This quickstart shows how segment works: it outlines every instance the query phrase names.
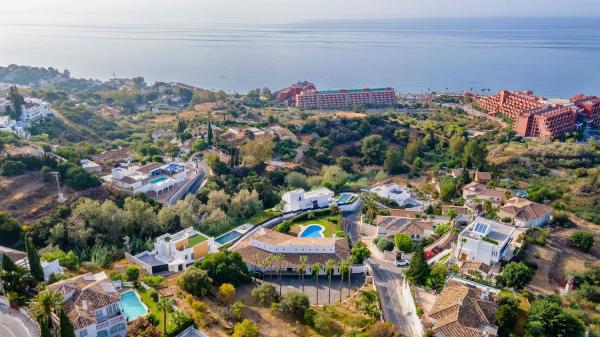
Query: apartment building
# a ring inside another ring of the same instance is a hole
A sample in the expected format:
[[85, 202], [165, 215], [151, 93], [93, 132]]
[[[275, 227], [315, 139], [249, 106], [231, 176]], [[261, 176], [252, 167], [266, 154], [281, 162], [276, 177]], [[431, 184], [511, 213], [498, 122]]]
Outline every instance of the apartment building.
[[277, 100], [285, 103], [289, 105], [296, 105], [296, 96], [301, 93], [306, 91], [313, 90], [317, 90], [314, 84], [307, 81], [302, 81], [304, 82], [299, 82], [281, 90], [277, 94]]
[[571, 102], [576, 105], [580, 109], [580, 113], [584, 115], [589, 123], [593, 126], [596, 127], [600, 126], [600, 98], [596, 96], [586, 96], [582, 94], [577, 94], [571, 98]]
[[372, 105], [375, 106], [387, 106], [394, 105], [397, 99], [395, 89], [389, 88], [346, 89], [322, 91], [310, 90], [302, 92], [296, 95], [296, 107], [303, 109], [341, 109], [356, 106]]
[[515, 91], [501, 90], [496, 95], [474, 98], [477, 105], [491, 115], [501, 115], [511, 118], [513, 122], [513, 128], [517, 134], [526, 137], [531, 137], [554, 138], [562, 133], [575, 129], [575, 125], [578, 109], [574, 104], [567, 100], [554, 99], [548, 99], [534, 95], [532, 91]]
[[[127, 335], [127, 320], [119, 305], [120, 299], [120, 295], [113, 285], [111, 281], [104, 272], [96, 274], [88, 273], [54, 283], [47, 286], [47, 289], [60, 293], [63, 297], [63, 307], [75, 329], [75, 333], [77, 337], [123, 337]], [[54, 320], [59, 320], [55, 316]]]

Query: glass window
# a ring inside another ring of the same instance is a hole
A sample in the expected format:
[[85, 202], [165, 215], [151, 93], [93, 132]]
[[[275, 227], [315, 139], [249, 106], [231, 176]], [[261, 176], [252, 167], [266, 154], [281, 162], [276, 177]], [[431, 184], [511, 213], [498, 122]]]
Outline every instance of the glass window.
[[80, 331], [79, 334], [80, 337], [86, 337], [88, 334], [87, 329], [84, 329]]
[[97, 332], [97, 337], [106, 337], [108, 336], [108, 332], [106, 330], [102, 330]]

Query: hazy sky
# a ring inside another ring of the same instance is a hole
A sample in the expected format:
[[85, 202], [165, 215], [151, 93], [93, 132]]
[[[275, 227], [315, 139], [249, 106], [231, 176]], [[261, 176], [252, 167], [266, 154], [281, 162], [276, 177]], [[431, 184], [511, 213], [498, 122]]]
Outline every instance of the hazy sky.
[[46, 23], [50, 22], [83, 23], [91, 19], [122, 23], [171, 23], [192, 24], [204, 22], [277, 23], [297, 22], [313, 20], [424, 17], [509, 16], [600, 16], [600, 0], [594, 0], [354, 0], [115, 0], [21, 0], [17, 1], [2, 1], [0, 13], [0, 22]]

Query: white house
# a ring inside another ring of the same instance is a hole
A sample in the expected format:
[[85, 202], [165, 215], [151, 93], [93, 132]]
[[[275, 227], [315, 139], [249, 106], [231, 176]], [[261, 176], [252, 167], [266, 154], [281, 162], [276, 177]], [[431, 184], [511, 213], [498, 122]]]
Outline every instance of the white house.
[[410, 203], [412, 197], [409, 191], [397, 184], [393, 183], [378, 185], [370, 189], [370, 192], [374, 193], [380, 197], [391, 200], [395, 202], [400, 206], [405, 206]]
[[323, 187], [307, 192], [301, 189], [290, 191], [283, 194], [282, 199], [285, 204], [283, 208], [284, 212], [289, 212], [307, 209], [315, 209], [329, 206], [335, 192]]
[[540, 227], [546, 224], [552, 217], [552, 208], [542, 204], [536, 203], [524, 198], [514, 197], [507, 200], [504, 206], [499, 209], [498, 216], [502, 218], [507, 217], [511, 218], [517, 227], [527, 227], [531, 228], [536, 227]]
[[116, 187], [126, 191], [130, 191], [135, 193], [140, 192], [144, 193], [149, 192], [153, 192], [157, 195], [162, 192], [167, 191], [179, 183], [186, 181], [190, 167], [184, 164], [176, 163], [169, 163], [165, 164], [159, 163], [151, 163], [142, 166], [123, 164], [112, 169], [110, 175], [103, 177], [105, 181], [110, 182]]
[[[28, 260], [27, 253], [22, 251], [17, 250], [4, 246], [0, 246], [0, 262], [4, 255], [11, 259], [15, 264], [27, 269], [29, 269], [29, 264]], [[60, 265], [58, 260], [47, 262], [49, 261], [41, 261], [41, 265], [43, 270], [44, 275], [44, 279], [47, 281], [52, 274], [60, 274], [64, 273], [64, 269]]]
[[98, 173], [102, 172], [102, 167], [98, 164], [90, 160], [84, 159], [83, 158], [80, 162], [81, 166], [84, 170], [85, 171], [89, 173]]
[[54, 113], [49, 107], [48, 103], [36, 98], [26, 98], [23, 106], [22, 113], [19, 120], [25, 122], [33, 122], [46, 117], [54, 115]]
[[143, 268], [150, 274], [170, 272], [176, 272], [184, 270], [191, 264], [201, 259], [209, 253], [218, 250], [213, 238], [203, 234], [190, 227], [173, 234], [164, 234], [156, 238], [154, 245], [154, 250], [150, 252], [146, 251], [133, 256], [126, 254], [127, 259]]
[[[119, 305], [120, 299], [120, 294], [115, 288], [111, 281], [104, 272], [96, 274], [88, 273], [73, 278], [60, 281], [47, 286], [47, 289], [58, 292], [63, 295], [63, 306], [75, 330], [75, 335], [79, 337], [123, 337], [127, 335], [127, 320]], [[53, 319], [58, 321], [58, 317], [54, 315]]]
[[514, 227], [487, 219], [478, 217], [458, 235], [458, 248], [456, 251], [456, 257], [462, 261], [472, 261], [481, 262], [491, 266], [500, 261], [506, 254], [509, 248], [509, 244], [515, 231]]

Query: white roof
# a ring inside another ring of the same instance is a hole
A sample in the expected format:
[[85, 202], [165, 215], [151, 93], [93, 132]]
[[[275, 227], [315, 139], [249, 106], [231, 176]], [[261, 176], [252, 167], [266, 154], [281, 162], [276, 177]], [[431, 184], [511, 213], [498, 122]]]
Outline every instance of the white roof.
[[310, 192], [305, 192], [305, 198], [315, 197], [324, 196], [333, 196], [334, 194], [334, 192], [325, 187], [321, 187], [314, 190], [308, 191]]

